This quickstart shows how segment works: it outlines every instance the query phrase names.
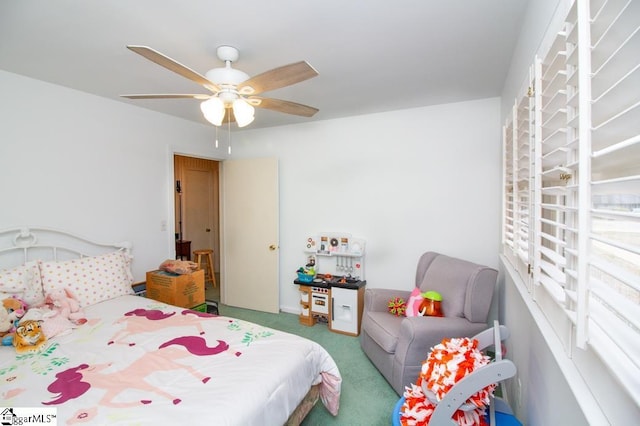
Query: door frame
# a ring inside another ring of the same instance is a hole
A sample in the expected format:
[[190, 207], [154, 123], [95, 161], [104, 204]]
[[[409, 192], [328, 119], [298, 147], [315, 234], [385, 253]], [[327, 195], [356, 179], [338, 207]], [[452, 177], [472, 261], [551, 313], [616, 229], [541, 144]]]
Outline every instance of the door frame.
[[[214, 161], [223, 162], [225, 158], [191, 152], [174, 146], [168, 146], [166, 158], [167, 179], [165, 183], [166, 184], [168, 204], [167, 218], [166, 223], [163, 219], [163, 228], [165, 228], [167, 233], [167, 258], [171, 259], [175, 257], [175, 235], [177, 231], [175, 226], [176, 220], [175, 210], [176, 190], [175, 186], [176, 178], [174, 167], [174, 156], [177, 155]], [[220, 269], [224, 268], [223, 263], [222, 243], [219, 252], [220, 263]], [[221, 212], [221, 198], [219, 201], [219, 216]], [[220, 289], [222, 292], [222, 283], [218, 282]], [[215, 271], [221, 274], [223, 271]], [[219, 227], [222, 228], [222, 222]]]
[[[220, 246], [220, 230], [221, 224], [219, 203], [221, 199], [220, 192], [221, 187], [219, 170], [222, 162], [203, 158], [174, 154], [174, 187], [177, 187], [177, 178], [182, 183], [182, 194], [175, 193], [175, 207], [177, 216], [182, 208], [182, 240], [190, 240], [191, 250], [190, 256], [196, 249], [213, 249], [214, 270], [219, 270]], [[179, 232], [180, 223], [176, 221], [175, 226]], [[204, 219], [207, 223], [195, 223]], [[198, 184], [208, 186], [198, 188]], [[201, 215], [207, 211], [206, 217]]]

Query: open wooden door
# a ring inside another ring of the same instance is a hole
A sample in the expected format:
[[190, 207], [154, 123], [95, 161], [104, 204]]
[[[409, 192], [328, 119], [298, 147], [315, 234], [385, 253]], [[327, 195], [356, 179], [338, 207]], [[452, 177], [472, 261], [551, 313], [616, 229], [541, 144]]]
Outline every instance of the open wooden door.
[[176, 194], [176, 232], [182, 231], [182, 239], [190, 241], [191, 260], [193, 260], [193, 251], [200, 249], [214, 249], [214, 269], [218, 272], [220, 251], [219, 238], [219, 161], [175, 155], [174, 160], [174, 167], [176, 182], [180, 182], [181, 192]]
[[278, 228], [279, 216], [278, 165], [276, 159], [270, 158], [256, 159], [226, 160], [221, 164], [222, 178], [222, 249], [223, 257], [221, 271], [224, 286], [221, 293], [221, 303], [232, 306], [274, 313], [279, 313], [279, 249], [279, 232]]

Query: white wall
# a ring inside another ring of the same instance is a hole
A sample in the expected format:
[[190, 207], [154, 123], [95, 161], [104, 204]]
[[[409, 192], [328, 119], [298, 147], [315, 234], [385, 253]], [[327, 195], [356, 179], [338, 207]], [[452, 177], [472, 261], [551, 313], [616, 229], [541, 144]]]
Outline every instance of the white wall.
[[[0, 229], [27, 226], [37, 226], [63, 229], [97, 241], [110, 242], [128, 240], [132, 242], [134, 256], [133, 269], [136, 280], [144, 280], [146, 270], [155, 269], [164, 259], [173, 257], [173, 151], [209, 158], [223, 158], [227, 151], [221, 147], [218, 153], [212, 146], [212, 128], [103, 98], [9, 73], [0, 71], [0, 183], [2, 190], [2, 207], [0, 211]], [[167, 221], [167, 231], [161, 231], [161, 221]]]
[[367, 240], [365, 264], [368, 286], [407, 289], [413, 287], [417, 260], [424, 251], [432, 250], [482, 263], [497, 268], [498, 260], [500, 197], [500, 151], [499, 98], [443, 105], [260, 130], [247, 130], [232, 136], [233, 157], [276, 157], [279, 161], [280, 191], [280, 304], [282, 309], [297, 313], [299, 309], [297, 287], [292, 283], [297, 268], [304, 265], [306, 237], [324, 232], [344, 232]]
[[553, 39], [543, 37], [551, 30], [558, 32], [563, 17], [571, 4], [573, 0], [536, 0], [529, 2], [521, 27], [521, 31], [513, 55], [508, 74], [503, 87], [501, 110], [502, 124], [507, 116], [511, 112], [516, 98], [522, 94], [521, 90], [526, 89], [524, 85], [527, 80], [529, 68], [533, 63], [534, 55]]
[[[506, 341], [507, 357], [517, 365], [517, 377], [507, 382], [508, 396], [511, 405], [519, 419], [527, 425], [585, 425], [590, 424], [569, 383], [581, 380], [575, 373], [575, 369], [570, 368], [568, 358], [560, 365], [549, 345], [549, 340], [557, 340], [552, 329], [545, 330], [546, 334], [538, 327], [529, 307], [522, 298], [512, 278], [514, 272], [501, 267], [501, 275], [504, 279], [500, 289], [501, 299], [505, 301], [500, 306], [500, 320], [510, 328], [511, 337]], [[589, 410], [598, 409], [589, 406]], [[563, 352], [562, 348], [555, 349]]]
[[[280, 162], [281, 198], [281, 303], [283, 309], [297, 309], [297, 292], [291, 281], [295, 270], [304, 262], [303, 245], [306, 235], [326, 231], [346, 232], [367, 239], [367, 277], [370, 287], [408, 288], [412, 286], [417, 258], [424, 250], [435, 250], [497, 267], [499, 211], [499, 99], [491, 99], [261, 130], [248, 130], [233, 134], [234, 156], [276, 156]], [[58, 227], [99, 241], [131, 240], [134, 244], [136, 280], [173, 253], [173, 195], [172, 152], [208, 158], [225, 158], [227, 145], [214, 149], [212, 128], [14, 74], [0, 71], [0, 115], [1, 119], [0, 170], [4, 199], [0, 215], [0, 229], [22, 226]], [[167, 231], [161, 231], [161, 222], [167, 220]]]

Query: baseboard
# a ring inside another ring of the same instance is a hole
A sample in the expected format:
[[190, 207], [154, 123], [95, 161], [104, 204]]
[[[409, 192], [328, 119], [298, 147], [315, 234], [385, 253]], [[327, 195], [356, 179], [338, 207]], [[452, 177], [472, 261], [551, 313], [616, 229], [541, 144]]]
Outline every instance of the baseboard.
[[283, 312], [297, 315], [301, 313], [300, 312], [299, 308], [291, 307], [280, 307], [280, 312]]

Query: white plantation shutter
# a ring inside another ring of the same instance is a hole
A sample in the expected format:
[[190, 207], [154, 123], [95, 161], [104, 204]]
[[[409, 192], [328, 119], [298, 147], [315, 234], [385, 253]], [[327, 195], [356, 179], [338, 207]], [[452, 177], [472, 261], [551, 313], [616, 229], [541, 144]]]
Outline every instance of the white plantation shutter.
[[504, 195], [503, 236], [504, 252], [516, 269], [525, 283], [529, 284], [530, 268], [532, 248], [531, 244], [532, 204], [532, 167], [531, 138], [533, 126], [532, 114], [533, 102], [532, 94], [533, 90], [531, 78], [528, 78], [521, 92], [521, 96], [517, 99], [512, 109], [512, 115], [503, 128], [504, 169]]
[[589, 74], [591, 117], [590, 129], [591, 163], [588, 235], [588, 277], [589, 287], [586, 292], [588, 310], [584, 340], [577, 343], [591, 347], [604, 359], [616, 362], [611, 371], [635, 394], [636, 402], [640, 401], [640, 18], [640, 1], [601, 1], [591, 1], [591, 11], [584, 7], [591, 21], [589, 50], [591, 66]]
[[[510, 244], [504, 244], [505, 255], [529, 286], [521, 267], [527, 261], [532, 268], [530, 296], [543, 312], [578, 369], [587, 379], [592, 373], [584, 353], [595, 354], [629, 393], [630, 398], [640, 404], [640, 0], [576, 0], [571, 7], [561, 31], [557, 33], [545, 52], [535, 58], [529, 84], [533, 95], [527, 103], [523, 97], [517, 100], [504, 132], [505, 167], [512, 167], [505, 175], [505, 193], [511, 190], [509, 202], [505, 204], [505, 233], [509, 228]], [[523, 154], [526, 145], [529, 153], [528, 167]], [[523, 130], [527, 125], [530, 130], [527, 135]]]
[[515, 247], [517, 259], [516, 267], [524, 281], [528, 284], [531, 246], [530, 242], [531, 236], [530, 228], [532, 220], [531, 213], [531, 163], [532, 159], [530, 149], [531, 121], [531, 105], [533, 101], [530, 95], [531, 82], [529, 79], [526, 91], [521, 89], [522, 95], [516, 102], [514, 114], [514, 142], [516, 146], [515, 171], [515, 227]]
[[503, 200], [502, 233], [503, 253], [509, 258], [512, 263], [515, 262], [515, 246], [514, 223], [515, 206], [514, 199], [514, 154], [513, 131], [513, 122], [510, 120], [503, 128]]
[[567, 322], [558, 319], [564, 315], [573, 324], [577, 319], [576, 313], [578, 222], [578, 159], [580, 146], [578, 142], [577, 73], [576, 67], [571, 64], [574, 52], [567, 38], [574, 36], [572, 25], [565, 25], [564, 30], [558, 33], [546, 55], [535, 63], [537, 90], [535, 96], [536, 103], [539, 107], [539, 122], [536, 128], [535, 149], [537, 172], [535, 181], [536, 203], [536, 216], [540, 222], [534, 245], [534, 297], [544, 310], [569, 353], [571, 346], [571, 327]]

